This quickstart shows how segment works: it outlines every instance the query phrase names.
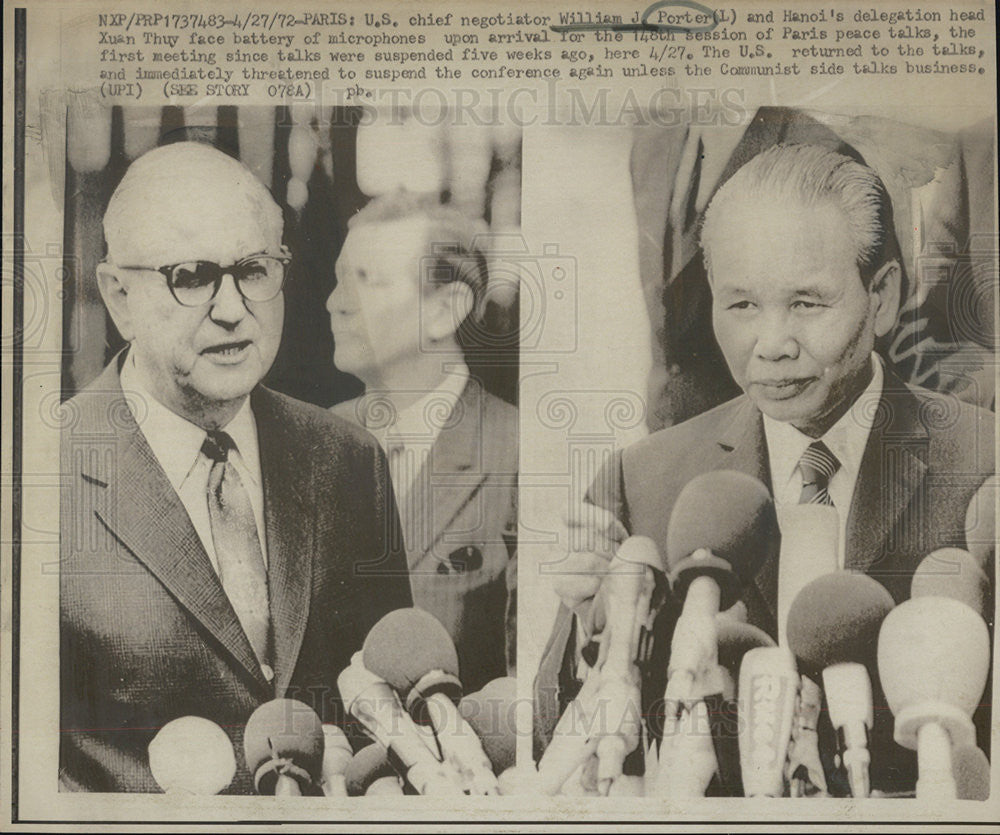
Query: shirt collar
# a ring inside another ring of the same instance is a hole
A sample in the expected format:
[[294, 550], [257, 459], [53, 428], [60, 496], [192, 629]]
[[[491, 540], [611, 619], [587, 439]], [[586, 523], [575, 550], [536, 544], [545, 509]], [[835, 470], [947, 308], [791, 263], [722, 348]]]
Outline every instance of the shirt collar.
[[388, 440], [405, 442], [410, 441], [419, 442], [434, 441], [442, 428], [448, 421], [469, 380], [470, 372], [464, 361], [450, 367], [441, 384], [410, 405], [395, 412], [391, 404], [391, 398], [387, 392], [376, 390], [367, 390], [358, 404], [358, 413], [363, 424], [385, 447]]
[[771, 473], [772, 484], [775, 488], [786, 485], [796, 476], [799, 462], [807, 447], [817, 440], [822, 440], [839, 461], [842, 469], [852, 474], [859, 470], [876, 412], [876, 406], [882, 394], [884, 382], [884, 374], [881, 360], [876, 353], [872, 357], [873, 374], [869, 384], [852, 406], [821, 438], [815, 439], [801, 432], [789, 423], [777, 421], [763, 414], [763, 420]]
[[[121, 386], [133, 415], [155, 456], [175, 490], [179, 489], [198, 461], [201, 448], [206, 436], [205, 430], [175, 413], [160, 402], [150, 391], [137, 368], [131, 351], [124, 361], [120, 376]], [[259, 452], [256, 428], [248, 396], [236, 415], [223, 429], [232, 437], [236, 447], [236, 454], [254, 485], [260, 484]]]

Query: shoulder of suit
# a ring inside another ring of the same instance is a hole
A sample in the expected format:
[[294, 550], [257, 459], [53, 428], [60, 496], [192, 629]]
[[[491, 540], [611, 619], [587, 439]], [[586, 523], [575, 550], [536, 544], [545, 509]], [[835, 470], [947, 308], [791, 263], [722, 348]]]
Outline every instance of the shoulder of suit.
[[726, 427], [747, 404], [746, 395], [741, 395], [708, 411], [675, 425], [658, 430], [628, 446], [623, 452], [623, 459], [629, 463], [642, 461], [651, 457], [657, 459], [665, 456], [670, 457], [695, 455], [708, 444], [716, 442], [719, 432]]
[[331, 446], [341, 448], [370, 448], [377, 444], [374, 438], [363, 428], [342, 415], [261, 386], [257, 391], [257, 401], [254, 412], [260, 428], [261, 416], [256, 410], [271, 411], [286, 435], [299, 437], [303, 442], [321, 446]]
[[917, 422], [926, 431], [939, 458], [949, 462], [950, 466], [967, 470], [991, 472], [995, 469], [995, 414], [989, 410], [961, 400], [954, 394], [936, 392], [906, 383], [907, 390], [914, 395], [917, 405]]
[[472, 403], [473, 413], [467, 413], [463, 416], [464, 420], [474, 419], [479, 425], [474, 428], [480, 438], [480, 442], [484, 457], [483, 465], [488, 470], [494, 472], [516, 472], [519, 453], [519, 431], [518, 408], [488, 391], [477, 383], [470, 381], [469, 386], [476, 386], [463, 393], [463, 402], [468, 410]]

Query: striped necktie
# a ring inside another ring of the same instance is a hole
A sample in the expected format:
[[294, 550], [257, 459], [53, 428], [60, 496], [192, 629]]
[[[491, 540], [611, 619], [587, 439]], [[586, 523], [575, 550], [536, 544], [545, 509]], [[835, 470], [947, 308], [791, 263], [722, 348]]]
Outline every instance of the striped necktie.
[[266, 570], [250, 497], [229, 457], [229, 453], [237, 448], [233, 440], [226, 432], [209, 431], [201, 451], [213, 462], [208, 479], [208, 505], [212, 536], [217, 558], [219, 578], [229, 600], [266, 674], [270, 664], [270, 621]]
[[828, 491], [830, 480], [840, 467], [840, 462], [822, 441], [815, 441], [805, 450], [799, 462], [799, 468], [803, 481], [803, 485], [798, 504], [819, 504], [833, 506], [833, 502]]

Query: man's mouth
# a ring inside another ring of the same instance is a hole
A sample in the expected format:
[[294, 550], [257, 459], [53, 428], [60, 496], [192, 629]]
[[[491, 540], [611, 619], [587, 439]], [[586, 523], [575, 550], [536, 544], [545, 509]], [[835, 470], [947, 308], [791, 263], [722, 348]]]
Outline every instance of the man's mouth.
[[804, 378], [774, 379], [756, 381], [752, 385], [767, 398], [773, 400], [783, 400], [790, 399], [800, 394], [813, 382], [815, 378], [808, 377]]
[[206, 356], [216, 361], [229, 362], [236, 361], [242, 358], [252, 343], [248, 340], [242, 340], [242, 341], [218, 344], [204, 349], [201, 353]]

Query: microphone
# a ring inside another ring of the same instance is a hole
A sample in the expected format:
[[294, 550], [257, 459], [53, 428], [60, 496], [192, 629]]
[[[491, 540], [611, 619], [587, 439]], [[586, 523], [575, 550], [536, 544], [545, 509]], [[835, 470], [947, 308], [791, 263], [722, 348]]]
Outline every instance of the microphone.
[[149, 766], [155, 780], [164, 792], [199, 795], [215, 795], [229, 786], [237, 770], [235, 755], [230, 739], [220, 726], [210, 720], [196, 716], [183, 716], [166, 723], [148, 745]]
[[813, 580], [798, 594], [789, 611], [787, 631], [789, 647], [808, 670], [822, 670], [822, 679], [831, 721], [838, 733], [842, 762], [847, 772], [852, 794], [856, 799], [870, 795], [870, 755], [867, 739], [873, 723], [872, 685], [868, 669], [882, 622], [893, 607], [893, 599], [882, 585], [867, 575], [838, 572]]
[[406, 707], [412, 714], [422, 702], [426, 707], [443, 757], [456, 767], [470, 793], [480, 795], [498, 794], [499, 788], [492, 767], [478, 738], [459, 713], [456, 705], [462, 695], [462, 686], [458, 674], [458, 659], [454, 644], [446, 629], [433, 615], [419, 608], [403, 608], [390, 612], [374, 625], [365, 640], [362, 651], [364, 666], [400, 693]]
[[672, 509], [667, 534], [667, 563], [675, 596], [684, 603], [673, 633], [665, 699], [668, 705], [689, 703], [693, 697], [696, 679], [701, 671], [716, 664], [717, 645], [716, 614], [737, 602], [743, 584], [752, 578], [758, 567], [766, 560], [777, 555], [778, 529], [773, 502], [767, 488], [758, 480], [743, 473], [723, 470], [705, 473], [694, 478], [683, 488]]
[[992, 615], [990, 603], [990, 582], [976, 558], [970, 552], [955, 548], [942, 548], [933, 552], [923, 559], [914, 573], [911, 583], [911, 598], [924, 597], [943, 597], [960, 600], [987, 621]]
[[501, 677], [488, 682], [481, 690], [463, 697], [458, 706], [459, 712], [478, 737], [497, 777], [516, 765], [516, 679], [512, 677]]
[[353, 756], [353, 750], [344, 732], [336, 725], [324, 723], [322, 729], [324, 736], [324, 751], [321, 772], [321, 788], [326, 796], [345, 796], [346, 792], [344, 781], [345, 768]]
[[718, 667], [722, 688], [703, 697], [707, 704], [721, 793], [727, 796], [745, 796], [740, 767], [740, 733], [743, 726], [743, 712], [739, 707], [739, 693], [737, 685], [740, 680], [741, 665], [747, 653], [754, 649], [774, 647], [774, 641], [764, 630], [735, 618], [729, 613], [722, 613], [716, 619], [718, 638]]
[[1000, 476], [994, 474], [985, 480], [973, 497], [967, 510], [965, 521], [965, 532], [966, 546], [969, 552], [979, 563], [983, 569], [992, 566], [996, 550], [996, 517], [998, 497], [1000, 497]]
[[786, 648], [773, 646], [750, 649], [745, 655], [740, 669], [739, 690], [739, 701], [742, 720], [739, 724], [739, 743], [741, 774], [745, 796], [782, 797], [785, 791], [784, 774], [799, 686], [799, 678], [793, 656]]
[[975, 744], [975, 730], [971, 717], [985, 689], [990, 660], [990, 643], [988, 630], [981, 616], [960, 600], [939, 596], [911, 598], [897, 607], [886, 618], [878, 638], [878, 666], [883, 689], [895, 719], [894, 738], [902, 746], [917, 751], [918, 771], [917, 796], [933, 800], [954, 799], [958, 793], [953, 773], [952, 748]]
[[378, 742], [374, 742], [358, 751], [349, 762], [344, 772], [346, 792], [348, 796], [362, 796], [367, 794], [390, 795], [402, 795], [404, 792], [398, 775], [390, 761], [388, 750]]
[[244, 734], [244, 750], [247, 765], [258, 793], [264, 795], [290, 795], [315, 794], [321, 773], [324, 750], [324, 735], [319, 717], [310, 707], [300, 701], [292, 699], [274, 699], [259, 706], [249, 718]]
[[582, 767], [595, 752], [598, 738], [593, 732], [593, 725], [599, 706], [597, 699], [598, 685], [600, 679], [598, 671], [592, 668], [588, 673], [577, 695], [568, 705], [558, 720], [550, 741], [538, 764], [538, 790], [542, 794], [551, 796], [557, 794], [577, 770]]
[[462, 795], [459, 775], [449, 763], [441, 762], [424, 741], [422, 733], [402, 706], [395, 691], [383, 680], [365, 668], [361, 662], [360, 651], [338, 677], [338, 689], [347, 711], [360, 721], [370, 735], [400, 761], [407, 780], [420, 795]]
[[606, 595], [606, 622], [602, 637], [597, 700], [609, 712], [596, 747], [598, 761], [597, 780], [599, 794], [607, 795], [613, 782], [621, 776], [625, 757], [638, 746], [641, 735], [641, 700], [638, 671], [635, 662], [643, 629], [649, 627], [649, 615], [655, 580], [652, 570], [664, 571], [656, 544], [648, 537], [632, 536], [623, 541], [612, 560], [602, 585]]

